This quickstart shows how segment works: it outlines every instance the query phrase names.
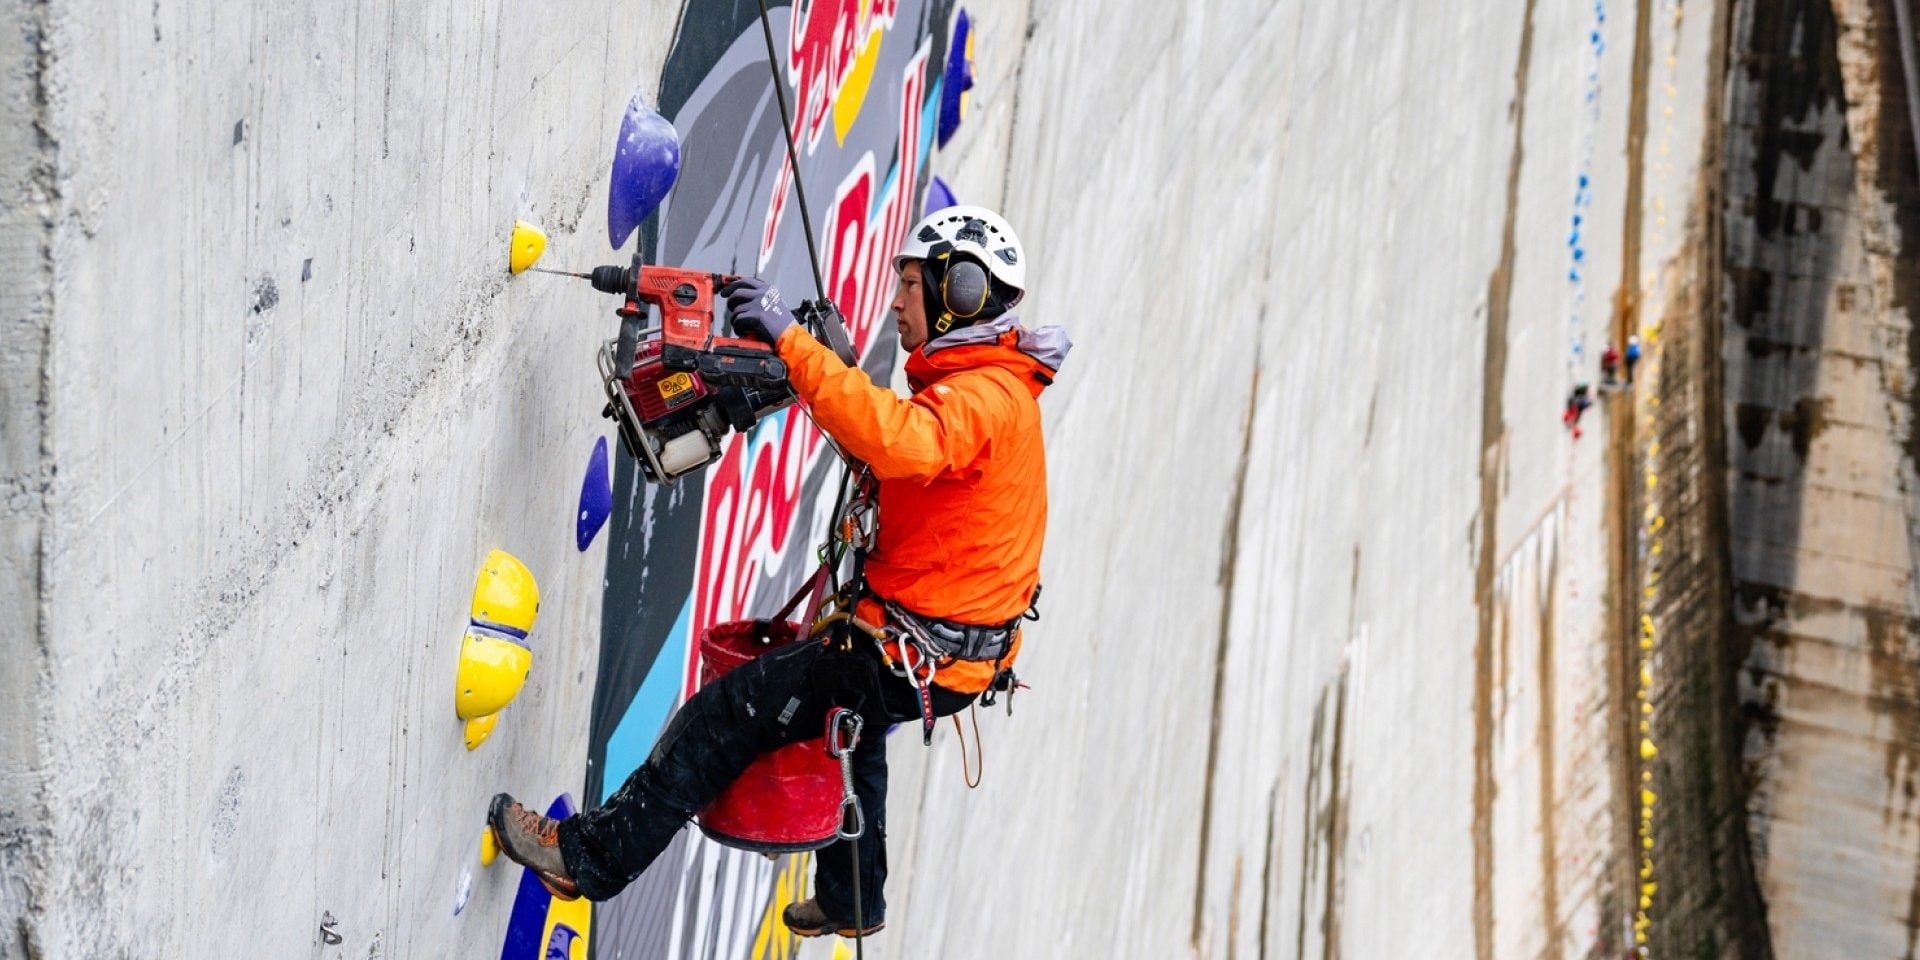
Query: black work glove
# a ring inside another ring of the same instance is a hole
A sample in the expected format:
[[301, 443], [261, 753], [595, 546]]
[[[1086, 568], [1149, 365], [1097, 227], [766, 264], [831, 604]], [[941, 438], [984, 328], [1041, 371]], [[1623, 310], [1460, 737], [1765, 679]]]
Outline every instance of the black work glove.
[[726, 297], [733, 327], [737, 335], [759, 339], [770, 345], [775, 344], [783, 333], [794, 323], [794, 317], [784, 302], [778, 288], [757, 277], [745, 277], [723, 286], [720, 293]]

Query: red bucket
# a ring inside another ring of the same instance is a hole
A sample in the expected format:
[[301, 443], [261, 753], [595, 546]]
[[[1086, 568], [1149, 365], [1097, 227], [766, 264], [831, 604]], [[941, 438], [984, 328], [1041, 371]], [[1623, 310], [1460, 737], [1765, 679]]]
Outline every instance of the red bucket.
[[[783, 853], [820, 849], [837, 838], [843, 787], [838, 762], [827, 755], [823, 737], [788, 745], [757, 758], [732, 785], [698, 813], [701, 830], [715, 841], [736, 848], [765, 853]], [[799, 623], [746, 620], [721, 623], [705, 630], [701, 639], [703, 687], [734, 669], [788, 642], [800, 633]]]

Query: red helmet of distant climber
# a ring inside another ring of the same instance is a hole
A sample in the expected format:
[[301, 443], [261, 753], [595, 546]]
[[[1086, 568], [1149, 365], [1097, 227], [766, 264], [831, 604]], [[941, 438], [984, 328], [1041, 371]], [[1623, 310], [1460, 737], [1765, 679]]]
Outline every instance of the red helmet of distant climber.
[[1003, 217], [985, 207], [962, 205], [937, 210], [912, 227], [894, 261], [896, 270], [909, 261], [921, 261], [930, 330], [936, 335], [1003, 314], [1024, 298], [1027, 258], [1016, 233]]

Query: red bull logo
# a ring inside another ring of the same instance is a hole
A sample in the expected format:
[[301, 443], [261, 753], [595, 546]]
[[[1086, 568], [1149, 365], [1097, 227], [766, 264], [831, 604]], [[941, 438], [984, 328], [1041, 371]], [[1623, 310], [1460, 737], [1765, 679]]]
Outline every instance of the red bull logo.
[[[893, 26], [899, 0], [796, 0], [790, 24], [784, 75], [793, 88], [793, 138], [797, 148], [811, 155], [830, 117], [835, 120], [837, 136], [842, 137], [863, 103], [882, 35]], [[761, 242], [759, 263], [763, 269], [770, 259], [794, 173], [791, 159], [783, 156], [775, 181]]]

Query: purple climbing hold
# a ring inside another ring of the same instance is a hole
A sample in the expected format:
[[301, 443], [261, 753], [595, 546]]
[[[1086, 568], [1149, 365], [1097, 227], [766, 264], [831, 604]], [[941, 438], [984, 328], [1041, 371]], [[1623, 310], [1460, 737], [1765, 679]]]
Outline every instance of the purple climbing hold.
[[667, 195], [677, 178], [681, 157], [679, 137], [673, 126], [647, 103], [642, 94], [636, 93], [628, 104], [620, 129], [612, 165], [608, 207], [608, 233], [611, 246], [619, 250]]
[[932, 177], [927, 193], [923, 212], [923, 216], [929, 215], [935, 211], [958, 205], [957, 201], [951, 189], [938, 175]]
[[603, 435], [597, 441], [590, 459], [581, 491], [577, 519], [577, 543], [579, 551], [585, 551], [606, 522], [611, 512], [613, 498], [609, 475], [608, 443]]
[[974, 81], [971, 53], [971, 27], [969, 15], [964, 9], [957, 13], [948, 43], [946, 60], [940, 92], [941, 103], [938, 119], [938, 143], [944, 149], [964, 117], [966, 105], [966, 92], [973, 87]]
[[545, 960], [571, 960], [571, 944], [580, 937], [579, 933], [564, 923], [556, 923], [546, 946]]

